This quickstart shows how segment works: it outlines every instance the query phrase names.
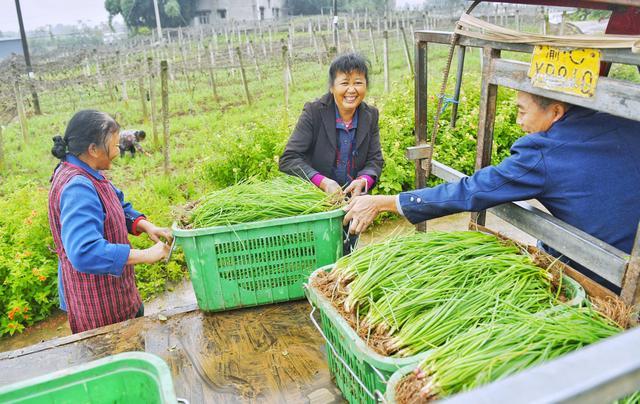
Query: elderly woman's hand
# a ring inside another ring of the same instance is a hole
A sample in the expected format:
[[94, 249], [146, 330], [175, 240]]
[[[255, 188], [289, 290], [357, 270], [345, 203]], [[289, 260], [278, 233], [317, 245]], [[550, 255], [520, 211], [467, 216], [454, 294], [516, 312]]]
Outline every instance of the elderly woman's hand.
[[171, 229], [159, 227], [145, 219], [141, 219], [137, 226], [137, 227], [144, 232], [148, 234], [149, 238], [156, 243], [162, 241], [163, 238], [167, 243], [171, 244], [173, 237], [172, 239]]
[[323, 178], [319, 186], [325, 193], [330, 194], [334, 194], [341, 195], [342, 193], [342, 189], [339, 184], [335, 181], [329, 178], [325, 177], [326, 178]]
[[367, 181], [363, 178], [353, 179], [344, 191], [345, 194], [351, 194], [352, 198], [363, 194], [366, 194], [367, 190]]
[[359, 234], [365, 231], [379, 213], [386, 211], [397, 213], [396, 200], [397, 196], [383, 196], [379, 195], [375, 196], [363, 195], [354, 197], [344, 209], [347, 212], [343, 220], [343, 225], [349, 225], [349, 233], [354, 234]]

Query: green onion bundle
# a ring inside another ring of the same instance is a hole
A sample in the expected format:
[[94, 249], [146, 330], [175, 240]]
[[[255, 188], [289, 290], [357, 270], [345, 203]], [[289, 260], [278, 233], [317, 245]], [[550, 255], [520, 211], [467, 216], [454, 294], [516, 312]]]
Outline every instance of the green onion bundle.
[[[413, 314], [405, 315], [402, 326], [397, 332], [389, 349], [393, 352], [399, 349], [402, 356], [411, 355], [437, 347], [456, 335], [479, 324], [510, 316], [515, 309], [533, 313], [550, 308], [553, 302], [549, 279], [546, 271], [529, 263], [527, 257], [515, 254], [495, 257], [482, 257], [467, 261], [452, 269], [449, 279], [461, 278], [462, 283], [458, 282], [455, 289], [444, 290], [435, 300], [430, 296], [425, 297], [421, 290], [429, 290], [433, 281], [429, 279], [411, 293], [403, 297], [403, 304], [396, 306], [395, 310], [401, 313], [406, 306], [413, 307]], [[383, 308], [391, 306], [378, 301], [377, 306]]]
[[398, 395], [413, 402], [443, 397], [477, 387], [500, 379], [535, 365], [555, 358], [621, 332], [619, 327], [590, 308], [577, 308], [565, 306], [560, 306], [547, 312], [537, 314], [515, 313], [499, 322], [485, 324], [471, 329], [453, 338], [444, 345], [436, 349], [425, 360], [413, 375], [422, 381], [420, 391], [403, 392], [403, 381], [398, 387]]
[[308, 181], [292, 176], [281, 176], [268, 180], [250, 179], [224, 189], [216, 191], [202, 198], [191, 212], [189, 222], [192, 227], [206, 227], [222, 225], [230, 225], [330, 211], [339, 207], [340, 203], [331, 196], [326, 194]]
[[368, 246], [339, 260], [329, 277], [335, 280], [338, 293], [333, 293], [334, 302], [354, 319], [357, 330], [376, 349], [385, 355], [408, 356], [437, 347], [459, 334], [480, 324], [494, 321], [510, 316], [512, 311], [536, 312], [550, 308], [557, 301], [551, 289], [551, 275], [545, 270], [534, 265], [529, 256], [521, 254], [518, 246], [500, 241], [494, 236], [476, 232], [429, 232], [394, 238], [383, 243]]

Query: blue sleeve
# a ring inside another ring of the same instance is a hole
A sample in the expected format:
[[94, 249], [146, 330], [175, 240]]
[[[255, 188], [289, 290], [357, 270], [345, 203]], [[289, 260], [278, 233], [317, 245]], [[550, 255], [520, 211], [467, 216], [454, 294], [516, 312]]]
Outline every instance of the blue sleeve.
[[144, 215], [136, 210], [132, 207], [131, 203], [124, 201], [124, 195], [122, 191], [116, 187], [112, 185], [114, 190], [116, 193], [120, 201], [124, 211], [127, 229], [130, 234], [134, 234], [133, 229], [133, 224], [137, 218]]
[[66, 254], [74, 268], [80, 272], [92, 274], [106, 274], [120, 276], [129, 256], [130, 248], [129, 244], [117, 244], [109, 243], [104, 237], [104, 220], [105, 216], [100, 199], [91, 181], [81, 176], [77, 176], [68, 182], [62, 192], [60, 201], [61, 209], [61, 238]]
[[539, 197], [544, 191], [546, 171], [544, 163], [543, 154], [534, 141], [525, 136], [516, 141], [511, 149], [511, 156], [502, 161], [499, 165], [487, 167], [457, 182], [443, 184], [436, 187], [404, 192], [399, 195], [399, 200], [402, 212], [410, 222], [415, 223], [455, 213], [466, 211], [480, 211], [506, 202], [526, 200]]

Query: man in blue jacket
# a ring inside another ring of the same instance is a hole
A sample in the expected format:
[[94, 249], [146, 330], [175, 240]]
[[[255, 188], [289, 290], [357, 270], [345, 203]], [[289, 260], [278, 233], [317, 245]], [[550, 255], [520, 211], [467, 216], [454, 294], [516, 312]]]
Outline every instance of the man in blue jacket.
[[[406, 192], [393, 196], [361, 196], [353, 199], [346, 209], [345, 224], [351, 222], [350, 231], [356, 233], [364, 231], [379, 212], [388, 211], [399, 213], [415, 223], [463, 211], [480, 211], [506, 202], [537, 199], [556, 217], [625, 252], [630, 253], [640, 217], [640, 122], [622, 118], [523, 92], [517, 94], [518, 115], [517, 122], [527, 134], [516, 141], [511, 148], [511, 155], [496, 166], [489, 166], [457, 182]], [[588, 275], [600, 282], [604, 280], [587, 271]], [[615, 290], [610, 283], [606, 285]]]

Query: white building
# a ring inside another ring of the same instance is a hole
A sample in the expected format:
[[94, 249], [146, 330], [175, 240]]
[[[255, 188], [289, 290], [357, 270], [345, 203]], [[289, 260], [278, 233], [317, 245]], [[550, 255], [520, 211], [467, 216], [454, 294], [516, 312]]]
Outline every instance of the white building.
[[196, 15], [191, 25], [203, 25], [214, 24], [217, 22], [225, 22], [231, 20], [238, 21], [267, 20], [278, 19], [285, 16], [284, 11], [284, 6], [285, 0], [198, 0], [196, 6]]

